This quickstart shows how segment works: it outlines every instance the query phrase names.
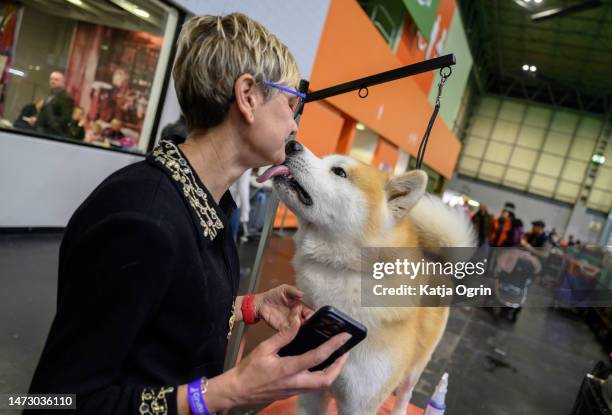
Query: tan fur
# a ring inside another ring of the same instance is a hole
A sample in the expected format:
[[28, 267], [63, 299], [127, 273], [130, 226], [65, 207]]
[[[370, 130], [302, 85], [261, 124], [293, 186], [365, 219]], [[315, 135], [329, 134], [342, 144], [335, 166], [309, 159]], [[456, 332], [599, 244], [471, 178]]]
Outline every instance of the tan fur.
[[381, 216], [379, 215], [384, 197], [384, 187], [379, 185], [387, 181], [388, 177], [386, 173], [375, 170], [362, 163], [360, 163], [349, 169], [348, 174], [351, 181], [366, 195], [368, 215], [367, 225], [364, 231], [365, 239], [374, 239], [379, 232], [382, 224]]

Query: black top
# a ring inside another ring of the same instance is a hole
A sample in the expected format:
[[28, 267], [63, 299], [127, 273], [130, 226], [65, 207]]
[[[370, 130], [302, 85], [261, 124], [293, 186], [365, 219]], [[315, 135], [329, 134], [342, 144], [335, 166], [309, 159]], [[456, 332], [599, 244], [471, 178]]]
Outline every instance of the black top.
[[34, 130], [36, 129], [35, 125], [31, 125], [22, 118], [26, 117], [30, 117], [37, 116], [38, 111], [37, 110], [35, 104], [31, 103], [32, 104], [26, 104], [22, 109], [19, 115], [13, 124], [14, 128], [26, 130]]
[[[60, 253], [57, 312], [28, 393], [76, 393], [77, 414], [176, 414], [176, 385], [184, 384], [201, 376], [212, 377], [222, 373], [227, 342], [228, 324], [239, 281], [239, 263], [228, 220], [235, 203], [227, 191], [218, 206], [175, 144], [163, 141], [146, 160], [123, 168], [106, 179], [77, 210], [67, 226]], [[162, 406], [162, 412], [154, 412], [151, 405], [155, 401]]]
[[45, 133], [60, 136], [65, 136], [67, 129], [67, 123], [71, 120], [74, 105], [73, 100], [69, 93], [65, 90], [61, 90], [56, 93], [49, 96], [38, 114], [36, 125], [38, 130]]
[[68, 138], [76, 140], [83, 141], [85, 135], [85, 131], [83, 127], [79, 125], [80, 121], [75, 120], [71, 119], [68, 123], [66, 127], [66, 133]]
[[546, 235], [543, 232], [538, 234], [531, 232], [526, 234], [526, 238], [528, 243], [533, 247], [543, 247], [546, 245], [547, 239]]

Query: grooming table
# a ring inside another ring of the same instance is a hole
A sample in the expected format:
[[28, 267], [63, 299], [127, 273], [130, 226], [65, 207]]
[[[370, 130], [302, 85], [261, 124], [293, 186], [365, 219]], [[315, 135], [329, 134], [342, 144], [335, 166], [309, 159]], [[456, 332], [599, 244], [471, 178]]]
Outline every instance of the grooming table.
[[[292, 398], [275, 402], [258, 413], [258, 415], [295, 415], [296, 396]], [[395, 396], [390, 396], [379, 411], [377, 415], [389, 415], [393, 407]], [[414, 405], [410, 404], [406, 415], [423, 415], [424, 410]], [[327, 415], [337, 415], [337, 409], [334, 401], [332, 399]]]

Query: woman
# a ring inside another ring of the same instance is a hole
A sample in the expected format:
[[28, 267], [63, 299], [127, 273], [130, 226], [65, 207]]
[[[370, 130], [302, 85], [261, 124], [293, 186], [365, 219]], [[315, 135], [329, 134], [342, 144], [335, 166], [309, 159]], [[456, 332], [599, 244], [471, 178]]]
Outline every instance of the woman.
[[[284, 162], [284, 139], [297, 128], [292, 111], [296, 97], [276, 87], [294, 88], [299, 80], [297, 66], [286, 46], [259, 24], [238, 13], [222, 17], [207, 16], [191, 18], [182, 28], [173, 73], [176, 91], [188, 128], [188, 138], [181, 146], [163, 140], [147, 160], [122, 169], [105, 180], [76, 211], [67, 228], [60, 251], [57, 312], [29, 393], [76, 393], [78, 414], [204, 414], [246, 404], [269, 401], [329, 386], [338, 375], [347, 357], [342, 357], [324, 371], [308, 372], [348, 340], [346, 332], [301, 356], [279, 358], [277, 351], [292, 340], [303, 320], [313, 312], [301, 302], [301, 291], [285, 285], [256, 296], [236, 297], [239, 278], [239, 263], [228, 220], [235, 205], [227, 189], [246, 169]], [[279, 331], [228, 372], [222, 373], [226, 345], [233, 323], [238, 321], [253, 322], [260, 318]]]

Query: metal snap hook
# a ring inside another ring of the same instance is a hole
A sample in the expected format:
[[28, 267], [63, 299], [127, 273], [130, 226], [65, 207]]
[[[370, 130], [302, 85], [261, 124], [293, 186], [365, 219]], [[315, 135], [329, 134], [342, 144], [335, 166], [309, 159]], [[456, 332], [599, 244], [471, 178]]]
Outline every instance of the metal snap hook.
[[[439, 73], [442, 78], [449, 78], [452, 73], [452, 68], [449, 66], [441, 68]], [[448, 73], [446, 75], [444, 72], [445, 69], [448, 69]]]

